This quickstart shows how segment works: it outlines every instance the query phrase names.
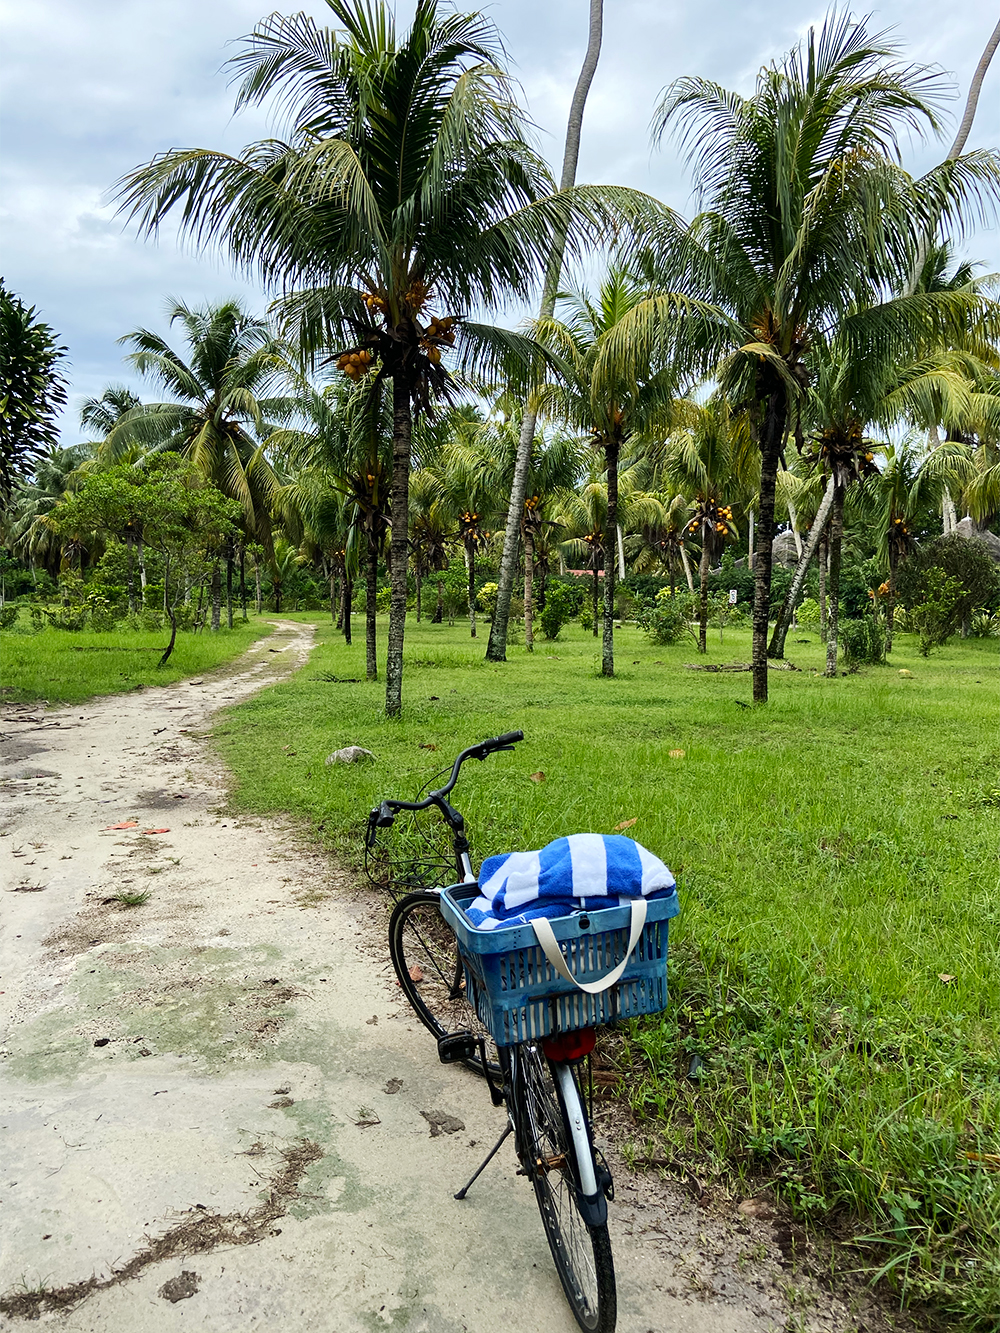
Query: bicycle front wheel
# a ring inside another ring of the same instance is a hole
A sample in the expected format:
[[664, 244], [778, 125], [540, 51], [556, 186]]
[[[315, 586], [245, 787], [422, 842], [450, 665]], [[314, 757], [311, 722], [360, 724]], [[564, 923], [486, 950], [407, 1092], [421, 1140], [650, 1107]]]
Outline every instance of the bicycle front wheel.
[[[499, 1073], [496, 1049], [466, 993], [465, 980], [455, 936], [441, 915], [439, 894], [431, 892], [414, 892], [401, 899], [393, 911], [389, 926], [390, 955], [398, 981], [411, 1006], [424, 1025], [436, 1039], [460, 1031], [469, 1031], [485, 1038], [488, 1065], [491, 1073]], [[464, 1063], [478, 1073], [483, 1074], [482, 1061], [477, 1056]]]
[[579, 1326], [588, 1333], [614, 1333], [617, 1309], [614, 1269], [607, 1224], [588, 1226], [578, 1206], [580, 1165], [577, 1161], [567, 1115], [583, 1112], [575, 1079], [572, 1085], [577, 1107], [565, 1108], [561, 1103], [548, 1061], [538, 1046], [524, 1045], [510, 1049], [510, 1080], [523, 1167], [531, 1179], [549, 1246], [566, 1296]]

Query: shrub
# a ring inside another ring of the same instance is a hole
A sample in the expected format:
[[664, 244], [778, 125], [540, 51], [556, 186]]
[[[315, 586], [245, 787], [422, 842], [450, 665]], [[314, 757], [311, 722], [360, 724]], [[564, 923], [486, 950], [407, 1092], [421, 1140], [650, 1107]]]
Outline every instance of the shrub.
[[[901, 565], [897, 575], [897, 595], [903, 606], [916, 613], [920, 606], [927, 608], [919, 617], [928, 627], [934, 621], [931, 646], [942, 643], [961, 626], [970, 627], [974, 613], [981, 610], [993, 611], [1000, 607], [1000, 573], [983, 542], [967, 539], [957, 534], [949, 534], [914, 552]], [[941, 575], [948, 580], [954, 596], [945, 596]]]
[[1000, 637], [1000, 613], [996, 612], [981, 611], [973, 615], [970, 623], [969, 632], [971, 637], [982, 638], [995, 638]]
[[838, 643], [844, 664], [877, 664], [884, 663], [886, 659], [886, 639], [883, 627], [871, 616], [867, 616], [862, 619], [845, 619], [838, 624]]
[[667, 596], [658, 595], [655, 602], [643, 605], [637, 614], [637, 622], [654, 644], [667, 645], [677, 642], [689, 631], [687, 610], [684, 604], [685, 599], [678, 596], [671, 597], [667, 589]]
[[492, 622], [496, 611], [499, 588], [495, 582], [487, 582], [479, 590], [477, 596], [477, 605], [479, 610]]
[[6, 630], [11, 628], [17, 619], [18, 615], [18, 607], [16, 603], [9, 602], [0, 607], [0, 630]]
[[578, 620], [584, 631], [592, 631], [594, 624], [594, 620], [591, 605], [585, 604], [581, 609], [579, 613]]
[[943, 645], [958, 626], [958, 610], [962, 596], [962, 586], [958, 579], [952, 577], [939, 568], [931, 567], [924, 572], [922, 582], [923, 599], [910, 607], [910, 620], [920, 637], [920, 653], [927, 658], [932, 647]]
[[550, 581], [546, 590], [545, 604], [538, 617], [541, 630], [547, 639], [554, 640], [558, 638], [562, 628], [573, 616], [576, 609], [575, 605], [574, 590], [561, 583]]
[[811, 598], [805, 598], [796, 610], [795, 615], [797, 623], [804, 628], [818, 628], [820, 620], [820, 607], [818, 602]]

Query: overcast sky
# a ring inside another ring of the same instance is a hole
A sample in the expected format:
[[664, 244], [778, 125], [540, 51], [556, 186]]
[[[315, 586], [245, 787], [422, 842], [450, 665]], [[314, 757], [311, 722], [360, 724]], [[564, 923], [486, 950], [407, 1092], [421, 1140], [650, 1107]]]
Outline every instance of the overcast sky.
[[[79, 403], [113, 381], [131, 382], [115, 339], [140, 325], [166, 331], [162, 311], [168, 294], [195, 304], [238, 294], [262, 312], [267, 300], [217, 258], [182, 252], [169, 230], [155, 246], [125, 230], [107, 201], [110, 188], [121, 175], [166, 148], [199, 146], [237, 150], [269, 129], [262, 112], [232, 117], [233, 94], [222, 67], [234, 42], [271, 8], [262, 0], [0, 0], [3, 39], [0, 72], [3, 90], [0, 172], [0, 269], [11, 289], [39, 310], [70, 350], [72, 392], [64, 428], [65, 443], [76, 442]], [[586, 112], [578, 180], [623, 183], [650, 191], [684, 213], [692, 210], [690, 183], [672, 144], [651, 153], [648, 135], [649, 118], [665, 84], [683, 74], [696, 74], [749, 93], [759, 66], [792, 46], [810, 24], [822, 21], [825, 6], [798, 0], [705, 0], [695, 6], [654, 0], [605, 0], [605, 42]], [[501, 0], [485, 7], [503, 32], [546, 154], [559, 175], [567, 110], [586, 43], [588, 0]], [[976, 63], [997, 18], [991, 3], [945, 7], [927, 0], [890, 0], [874, 10], [876, 27], [893, 27], [909, 58], [939, 64], [955, 79], [957, 94], [944, 145], [913, 143], [904, 164], [915, 173], [939, 161], [953, 135]], [[1000, 62], [988, 74], [969, 148], [1000, 145]], [[994, 231], [973, 237], [965, 252], [1000, 271], [1000, 239]], [[333, 19], [323, 0], [279, 6]], [[398, 0], [399, 20], [407, 22], [411, 6]]]

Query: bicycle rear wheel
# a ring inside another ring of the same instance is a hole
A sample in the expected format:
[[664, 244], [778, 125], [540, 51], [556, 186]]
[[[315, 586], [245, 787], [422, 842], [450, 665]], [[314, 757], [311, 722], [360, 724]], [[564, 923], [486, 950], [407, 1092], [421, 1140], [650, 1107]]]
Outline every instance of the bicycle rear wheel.
[[[495, 1046], [466, 994], [465, 981], [456, 938], [441, 915], [439, 893], [418, 891], [402, 898], [393, 910], [389, 925], [390, 955], [398, 981], [411, 1006], [426, 1028], [436, 1039], [463, 1030], [485, 1038], [488, 1065], [491, 1073], [499, 1074], [499, 1065]], [[463, 1063], [479, 1074], [483, 1073], [481, 1058], [477, 1056]]]
[[614, 1333], [617, 1312], [614, 1267], [607, 1224], [588, 1226], [579, 1209], [578, 1169], [566, 1112], [559, 1097], [548, 1060], [537, 1046], [523, 1045], [511, 1049], [509, 1075], [522, 1164], [531, 1179], [549, 1246], [566, 1296], [579, 1326], [588, 1333]]

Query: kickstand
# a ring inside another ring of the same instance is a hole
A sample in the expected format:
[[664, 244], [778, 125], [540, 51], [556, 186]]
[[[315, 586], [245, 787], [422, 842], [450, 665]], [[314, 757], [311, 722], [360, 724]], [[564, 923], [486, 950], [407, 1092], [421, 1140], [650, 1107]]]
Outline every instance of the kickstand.
[[512, 1125], [508, 1123], [501, 1136], [467, 1184], [453, 1197], [457, 1200], [464, 1199], [472, 1185], [496, 1154], [506, 1139], [512, 1132]]

